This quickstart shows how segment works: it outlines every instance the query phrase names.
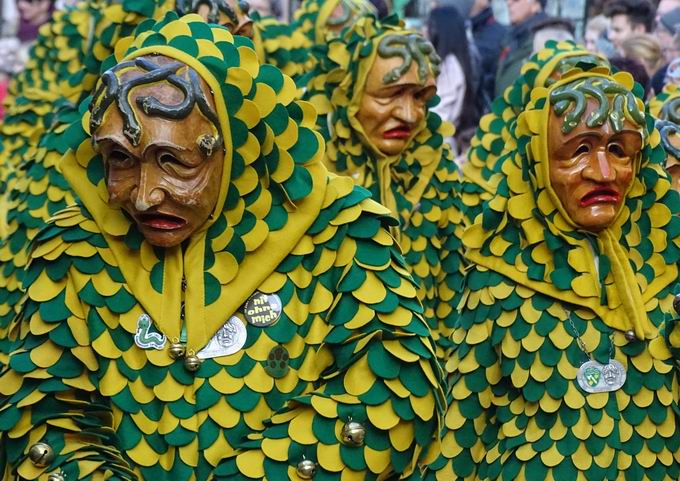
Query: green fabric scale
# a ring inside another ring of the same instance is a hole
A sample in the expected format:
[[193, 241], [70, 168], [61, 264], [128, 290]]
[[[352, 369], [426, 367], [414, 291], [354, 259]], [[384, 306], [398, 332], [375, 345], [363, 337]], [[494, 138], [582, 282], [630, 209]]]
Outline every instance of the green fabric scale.
[[255, 41], [258, 52], [264, 62], [278, 67], [282, 72], [296, 80], [304, 73], [305, 66], [308, 61], [309, 50], [304, 46], [304, 36], [295, 29], [293, 25], [281, 22], [272, 17], [262, 17], [256, 12], [251, 12], [250, 15], [253, 20], [256, 33]]
[[[328, 176], [326, 200], [315, 221], [260, 288], [278, 295], [284, 308], [276, 325], [264, 328], [247, 325], [247, 342], [237, 354], [205, 360], [196, 372], [186, 370], [182, 359], [173, 360], [167, 350], [141, 349], [133, 342], [139, 316], [143, 313], [100, 226], [82, 203], [58, 212], [38, 234], [24, 281], [26, 295], [7, 366], [0, 373], [0, 429], [6, 438], [5, 479], [33, 479], [62, 470], [67, 480], [210, 480], [295, 479], [296, 464], [304, 458], [318, 462], [316, 480], [377, 479], [392, 471], [408, 476], [424, 457], [441, 427], [444, 406], [441, 375], [427, 325], [422, 318], [414, 283], [387, 228], [395, 224], [385, 209], [343, 177]], [[252, 100], [258, 83], [283, 90], [285, 78], [272, 66], [261, 66], [252, 88], [238, 99], [231, 83], [222, 87], [233, 95], [229, 109], [233, 156], [230, 184], [224, 210], [207, 231], [204, 284], [206, 305], [221, 294], [222, 284], [212, 274], [217, 253], [229, 253], [239, 262], [250, 255], [243, 240], [256, 225], [255, 203], [262, 191], [238, 192], [246, 160], [236, 153], [246, 140], [247, 127], [235, 115], [245, 98]], [[275, 143], [272, 153], [259, 155], [250, 165], [279, 180], [268, 185], [274, 202], [263, 220], [271, 233], [284, 227], [290, 215], [283, 206], [286, 201], [300, 202], [311, 193], [311, 175], [304, 164], [318, 158], [322, 145], [311, 132], [304, 108], [285, 91], [280, 98], [289, 98], [249, 132], [266, 137], [282, 133], [289, 121], [298, 124], [288, 152], [296, 155], [290, 170], [279, 155], [283, 148]], [[128, 248], [145, 251], [151, 278], [152, 289], [163, 293], [164, 250], [149, 248], [132, 223], [123, 239]], [[337, 433], [350, 418], [366, 426], [364, 446], [342, 446]], [[38, 441], [47, 442], [55, 451], [56, 459], [46, 468], [34, 467], [26, 457], [29, 446]], [[265, 364], [273, 347], [282, 346], [289, 354], [289, 370], [282, 378], [266, 373]], [[65, 140], [76, 156], [90, 145], [80, 117], [66, 131]], [[145, 22], [138, 31], [153, 30], [140, 47], [165, 45], [161, 29], [177, 18], [171, 13], [161, 23]], [[104, 176], [100, 158], [87, 159], [85, 181], [97, 186]], [[212, 39], [211, 27], [187, 17], [193, 28], [187, 42]], [[236, 48], [253, 48], [247, 40], [236, 36], [235, 46], [223, 41], [219, 47], [235, 54], [228, 61], [240, 60]], [[223, 251], [212, 246], [226, 228], [235, 232]], [[231, 66], [210, 56], [210, 72], [229, 72]], [[227, 226], [226, 215], [243, 206], [241, 220]], [[115, 65], [112, 58], [102, 68]]]
[[[460, 177], [449, 147], [445, 141], [453, 127], [429, 110], [422, 128], [405, 151], [396, 159], [388, 159], [378, 154], [362, 140], [363, 136], [351, 125], [348, 112], [351, 99], [359, 99], [362, 93], [357, 86], [360, 63], [372, 55], [376, 39], [390, 33], [405, 32], [395, 16], [380, 22], [369, 15], [357, 21], [353, 28], [344, 30], [342, 38], [330, 40], [327, 47], [317, 47], [320, 63], [305, 78], [306, 91], [303, 98], [312, 102], [319, 112], [318, 125], [327, 142], [328, 165], [331, 170], [351, 176], [363, 187], [369, 190], [375, 200], [382, 202], [378, 174], [378, 163], [391, 161], [391, 191], [395, 198], [400, 227], [398, 237], [407, 265], [419, 285], [419, 297], [424, 304], [425, 316], [437, 342], [439, 359], [446, 359], [445, 353], [451, 344], [448, 339], [455, 323], [456, 309], [463, 282], [463, 266], [461, 238], [462, 230], [462, 210]], [[418, 202], [414, 203], [406, 196], [423, 175], [423, 164], [434, 158], [437, 165]]]

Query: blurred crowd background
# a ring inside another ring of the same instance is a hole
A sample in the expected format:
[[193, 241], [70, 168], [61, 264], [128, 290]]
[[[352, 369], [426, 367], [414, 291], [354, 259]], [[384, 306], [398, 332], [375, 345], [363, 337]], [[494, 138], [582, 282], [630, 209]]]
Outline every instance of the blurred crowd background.
[[[443, 61], [441, 74], [438, 80], [438, 91], [441, 101], [437, 108], [438, 113], [457, 127], [456, 141], [458, 152], [463, 152], [468, 138], [472, 135], [481, 116], [490, 109], [493, 99], [518, 77], [523, 63], [548, 40], [575, 39], [593, 51], [608, 57], [615, 66], [630, 73], [644, 88], [649, 98], [659, 92], [667, 82], [680, 83], [680, 0], [372, 0], [381, 16], [396, 14], [403, 18], [409, 26], [421, 29], [429, 36]], [[8, 79], [21, 69], [41, 25], [48, 22], [54, 10], [67, 8], [78, 0], [0, 0], [0, 98], [4, 96]], [[250, 0], [251, 8], [264, 16], [273, 16], [285, 21], [294, 18], [297, 0]]]

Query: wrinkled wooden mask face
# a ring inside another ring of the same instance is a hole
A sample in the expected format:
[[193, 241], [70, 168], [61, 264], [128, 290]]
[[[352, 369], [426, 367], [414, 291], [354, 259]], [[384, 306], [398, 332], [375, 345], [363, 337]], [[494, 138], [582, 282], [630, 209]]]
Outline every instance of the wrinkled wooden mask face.
[[588, 98], [584, 113], [577, 125], [567, 132], [563, 131], [564, 119], [556, 114], [555, 110], [551, 108], [548, 126], [548, 147], [550, 182], [563, 207], [573, 222], [583, 229], [596, 233], [610, 226], [615, 220], [633, 181], [635, 161], [642, 148], [643, 137], [640, 127], [626, 119], [620, 129], [615, 128], [606, 120], [602, 125], [590, 127], [585, 122], [601, 105], [592, 98]]
[[[385, 37], [381, 42], [374, 62], [368, 73], [358, 112], [356, 116], [370, 143], [382, 153], [388, 156], [397, 155], [404, 151], [411, 142], [417, 130], [427, 113], [427, 103], [436, 93], [435, 75], [437, 70], [432, 64], [438, 62], [438, 57], [431, 60], [423, 55], [386, 55], [383, 46], [391, 46], [390, 42], [384, 42], [395, 36], [400, 40], [407, 37], [394, 35]], [[419, 44], [413, 43], [413, 48], [419, 48]], [[398, 43], [407, 45], [404, 40]], [[403, 49], [399, 52], [409, 52]], [[391, 53], [389, 48], [386, 53]]]
[[191, 69], [181, 62], [166, 57], [155, 56], [136, 59], [112, 74], [109, 83], [117, 81], [118, 95], [95, 95], [92, 111], [91, 130], [95, 147], [103, 158], [110, 204], [123, 209], [134, 221], [145, 238], [153, 245], [164, 247], [179, 245], [205, 224], [216, 206], [223, 173], [224, 152], [213, 97], [207, 84]]

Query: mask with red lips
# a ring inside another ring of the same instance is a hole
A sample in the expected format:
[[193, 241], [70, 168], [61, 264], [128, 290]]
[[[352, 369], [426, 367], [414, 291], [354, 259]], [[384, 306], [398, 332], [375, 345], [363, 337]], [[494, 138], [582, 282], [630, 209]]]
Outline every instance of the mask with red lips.
[[634, 162], [641, 150], [643, 141], [641, 128], [626, 117], [621, 128], [615, 128], [611, 122], [606, 121], [600, 126], [589, 127], [585, 119], [591, 118], [594, 112], [600, 108], [600, 104], [593, 98], [587, 98], [587, 104], [579, 122], [574, 128], [565, 133], [563, 127], [565, 119], [557, 114], [553, 107], [550, 112], [548, 130], [549, 139], [548, 146], [550, 182], [565, 211], [573, 222], [582, 229], [597, 233], [610, 226], [615, 221], [634, 178]]
[[[381, 41], [373, 64], [369, 70], [356, 117], [370, 143], [383, 154], [389, 156], [399, 155], [407, 148], [411, 140], [422, 124], [427, 112], [427, 103], [436, 93], [435, 76], [438, 72], [439, 59], [430, 43], [418, 35], [387, 35]], [[419, 56], [411, 53], [417, 49], [423, 52]]]
[[[172, 247], [180, 244], [206, 223], [216, 205], [221, 183], [224, 157], [213, 98], [206, 83], [183, 63], [164, 57], [140, 57], [124, 69], [113, 73], [109, 83], [118, 85], [122, 95], [103, 102], [103, 111], [92, 110], [92, 131], [95, 148], [101, 153], [106, 170], [106, 183], [109, 194], [109, 203], [122, 209], [133, 219], [142, 235], [153, 245], [161, 247]], [[163, 68], [169, 71], [164, 80], [152, 82], [139, 81], [145, 76], [150, 77]], [[125, 84], [131, 82], [139, 83], [124, 101]]]

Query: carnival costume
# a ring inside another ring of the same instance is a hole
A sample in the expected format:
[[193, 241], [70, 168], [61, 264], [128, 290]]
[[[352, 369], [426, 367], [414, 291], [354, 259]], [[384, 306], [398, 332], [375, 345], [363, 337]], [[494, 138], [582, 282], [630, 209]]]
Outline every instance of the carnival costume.
[[[272, 66], [258, 64], [251, 42], [192, 14], [179, 19], [171, 12], [159, 23], [143, 22], [134, 39], [120, 41], [86, 113], [68, 129], [70, 149], [59, 164], [81, 202], [61, 212], [38, 234], [25, 282], [27, 294], [9, 364], [0, 377], [0, 430], [5, 432], [10, 479], [38, 479], [44, 472], [67, 479], [182, 480], [384, 479], [392, 472], [407, 476], [421, 460], [439, 429], [443, 395], [432, 340], [421, 316], [415, 286], [385, 225], [392, 222], [387, 211], [346, 178], [329, 175], [322, 163], [324, 142], [315, 131], [315, 112], [308, 103], [294, 101], [295, 83]], [[125, 69], [143, 69], [146, 85], [162, 77], [187, 95], [179, 105], [167, 105], [153, 97], [136, 97], [136, 105], [167, 122], [190, 102], [185, 75], [173, 71], [188, 65], [190, 80], [198, 74], [214, 95], [216, 116], [205, 109], [205, 90], [191, 94], [206, 119], [212, 119], [218, 135], [200, 139], [199, 146], [211, 153], [222, 144], [225, 151], [217, 203], [208, 221], [180, 245], [170, 248], [153, 247], [124, 212], [109, 205], [102, 157], [95, 153], [88, 130], [104, 127], [114, 108], [127, 118], [123, 133], [134, 142], [139, 135], [137, 111], [130, 111], [130, 84], [121, 76]], [[180, 63], [154, 65], [153, 53]]]
[[[303, 39], [302, 47], [309, 53], [315, 46], [324, 46], [329, 39], [338, 37], [344, 27], [351, 26], [353, 22], [365, 15], [376, 15], [376, 10], [369, 0], [303, 0], [296, 11], [292, 27], [294, 31], [302, 33]], [[308, 71], [314, 67], [318, 61], [322, 59], [319, 54], [309, 54], [304, 66], [304, 71]], [[300, 82], [301, 87], [306, 87], [306, 82]]]
[[[663, 171], [664, 155], [653, 119], [643, 111], [642, 90], [628, 74], [573, 70], [548, 87], [534, 87], [529, 68], [514, 86], [526, 89], [525, 106], [508, 131], [517, 147], [502, 164], [502, 178], [495, 193], [473, 225], [465, 231], [463, 240], [472, 266], [467, 274], [459, 324], [452, 338], [456, 347], [445, 368], [452, 377], [452, 401], [446, 416], [447, 431], [442, 441], [443, 460], [433, 466], [437, 480], [615, 480], [673, 480], [679, 477], [678, 368], [660, 331], [672, 310], [673, 293], [677, 288], [680, 226], [678, 197]], [[571, 219], [548, 174], [555, 159], [548, 157], [549, 142], [562, 141], [548, 136], [548, 118], [556, 115], [563, 135], [578, 127], [596, 132], [607, 127], [618, 133], [626, 121], [642, 131], [642, 147], [631, 161], [632, 181], [611, 224], [598, 233], [584, 230]], [[586, 104], [596, 108], [585, 116]]]
[[676, 84], [667, 84], [661, 93], [650, 100], [648, 104], [649, 112], [656, 119], [656, 126], [660, 133], [662, 145], [667, 154], [665, 168], [672, 174], [674, 187], [678, 189], [680, 183], [678, 179], [680, 173], [680, 90]]
[[523, 75], [500, 96], [493, 101], [491, 111], [482, 117], [475, 135], [471, 141], [471, 146], [467, 153], [467, 160], [461, 168], [463, 183], [461, 196], [465, 209], [465, 220], [467, 225], [471, 224], [481, 212], [483, 203], [491, 198], [495, 192], [501, 173], [500, 164], [506, 155], [516, 149], [513, 137], [509, 133], [509, 127], [516, 119], [526, 102], [531, 90], [536, 87], [547, 87], [564, 72], [576, 65], [589, 70], [605, 64], [605, 59], [569, 41], [559, 42], [549, 41], [541, 52], [532, 56], [522, 69]]
[[355, 182], [371, 191], [373, 198], [389, 208], [400, 221], [398, 235], [404, 255], [414, 277], [420, 283], [419, 296], [425, 307], [425, 316], [441, 349], [439, 353], [443, 358], [449, 332], [455, 321], [456, 295], [462, 291], [462, 264], [460, 253], [461, 216], [458, 203], [459, 176], [446, 139], [453, 134], [453, 125], [443, 122], [435, 112], [426, 112], [424, 119], [414, 128], [407, 146], [399, 155], [387, 156], [370, 141], [357, 117], [368, 75], [380, 51], [393, 49], [402, 60], [401, 75], [415, 63], [423, 77], [436, 72], [438, 60], [431, 44], [413, 31], [406, 30], [396, 21], [378, 22], [373, 16], [365, 16], [339, 38], [330, 41], [327, 48], [319, 47], [321, 62], [312, 73], [305, 96], [318, 109], [320, 130], [327, 140], [327, 162], [330, 170], [353, 177]]
[[[116, 43], [122, 38], [131, 34], [138, 24], [149, 18], [161, 19], [166, 12], [173, 10], [188, 11], [192, 6], [188, 0], [156, 0], [151, 1], [127, 0], [114, 3], [89, 0], [55, 13], [53, 19], [42, 28], [25, 69], [10, 84], [6, 116], [0, 128], [0, 156], [3, 216], [0, 222], [2, 272], [0, 276], [0, 365], [7, 352], [6, 333], [21, 295], [19, 288], [29, 243], [50, 216], [74, 202], [74, 196], [55, 166], [68, 145], [64, 135], [69, 124], [78, 117], [77, 106], [93, 89], [103, 60], [113, 53]], [[305, 56], [300, 49], [287, 50], [289, 28], [278, 26], [272, 19], [265, 19], [254, 25], [254, 40], [261, 63], [273, 63], [288, 73], [297, 74]], [[220, 13], [233, 23], [238, 23], [247, 13], [247, 4], [239, 3], [236, 11], [224, 0], [214, 0], [212, 18], [217, 22]]]

